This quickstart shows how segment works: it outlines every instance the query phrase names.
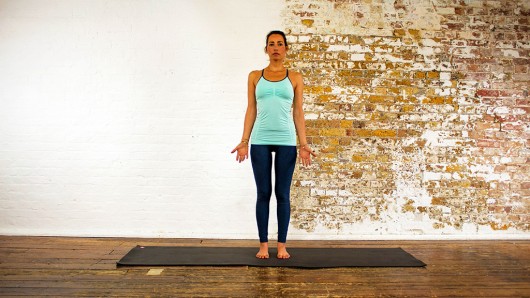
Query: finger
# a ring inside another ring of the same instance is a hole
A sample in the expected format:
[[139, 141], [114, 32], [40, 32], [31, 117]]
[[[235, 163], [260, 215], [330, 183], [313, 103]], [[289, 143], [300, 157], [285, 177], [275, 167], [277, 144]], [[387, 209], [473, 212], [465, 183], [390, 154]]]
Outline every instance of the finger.
[[233, 153], [237, 151], [241, 148], [241, 145], [239, 145], [235, 147], [232, 151], [232, 153]]
[[316, 155], [312, 149], [311, 148], [307, 148], [306, 152], [307, 151], [310, 155], [312, 155], [316, 157]]

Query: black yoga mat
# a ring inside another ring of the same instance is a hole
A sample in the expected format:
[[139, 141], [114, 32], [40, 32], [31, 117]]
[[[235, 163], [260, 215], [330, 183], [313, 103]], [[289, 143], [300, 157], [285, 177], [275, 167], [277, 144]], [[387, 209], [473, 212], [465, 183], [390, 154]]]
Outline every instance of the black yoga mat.
[[122, 266], [245, 266], [278, 267], [319, 268], [342, 267], [421, 267], [427, 265], [400, 248], [288, 248], [291, 258], [287, 259], [276, 259], [276, 249], [269, 249], [270, 259], [259, 259], [255, 257], [258, 248], [232, 247], [186, 247], [164, 246], [136, 246], [116, 263]]

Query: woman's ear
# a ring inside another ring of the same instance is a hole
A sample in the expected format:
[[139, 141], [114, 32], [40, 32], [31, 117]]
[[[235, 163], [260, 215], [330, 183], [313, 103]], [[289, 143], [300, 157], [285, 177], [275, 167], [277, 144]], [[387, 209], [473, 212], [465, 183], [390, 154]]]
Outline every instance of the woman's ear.
[[264, 52], [267, 53], [267, 47], [268, 46], [264, 47]]

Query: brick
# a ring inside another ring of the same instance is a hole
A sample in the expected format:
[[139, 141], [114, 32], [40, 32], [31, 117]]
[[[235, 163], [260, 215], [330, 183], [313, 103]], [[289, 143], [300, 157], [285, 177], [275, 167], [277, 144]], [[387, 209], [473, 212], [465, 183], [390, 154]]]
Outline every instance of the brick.
[[390, 103], [394, 102], [394, 97], [390, 96], [376, 95], [371, 95], [368, 97], [368, 101], [374, 103]]
[[320, 131], [320, 135], [325, 137], [326, 136], [346, 136], [346, 132], [344, 129], [336, 128], [331, 128], [327, 129], [321, 129]]
[[[461, 227], [461, 211], [465, 209], [468, 222], [477, 227], [490, 225], [490, 221], [475, 220], [491, 216], [486, 208], [476, 208], [483, 205], [488, 195], [505, 200], [509, 197], [518, 202], [524, 193], [519, 187], [527, 182], [524, 165], [528, 160], [516, 143], [529, 146], [528, 134], [523, 134], [528, 117], [528, 52], [526, 45], [528, 22], [520, 1], [509, 2], [469, 0], [464, 3], [436, 1], [432, 3], [434, 16], [413, 16], [405, 10], [376, 17], [364, 10], [362, 19], [351, 13], [352, 22], [369, 18], [374, 22], [352, 29], [343, 15], [338, 16], [333, 9], [338, 3], [342, 7], [355, 3], [333, 0], [327, 6], [319, 5], [311, 16], [286, 17], [286, 25], [298, 26], [301, 36], [312, 36], [304, 43], [317, 45], [304, 47], [311, 54], [294, 56], [308, 70], [304, 75], [310, 85], [330, 85], [347, 91], [339, 96], [336, 92], [310, 89], [311, 99], [317, 102], [310, 114], [341, 121], [337, 124], [321, 122], [318, 132], [312, 129], [312, 138], [329, 149], [321, 174], [314, 173], [315, 185], [333, 185], [334, 172], [355, 172], [341, 183], [352, 188], [360, 187], [353, 180], [369, 179], [370, 183], [351, 193], [377, 208], [385, 208], [379, 197], [400, 200], [399, 213], [424, 212], [434, 221], [427, 229], [436, 232], [453, 227], [457, 230]], [[407, 183], [417, 183], [409, 191], [418, 196], [426, 194], [433, 199], [424, 206], [416, 207], [396, 190], [397, 179], [401, 175]], [[519, 231], [528, 231], [530, 226], [507, 216], [498, 219], [495, 229], [502, 235], [508, 226]], [[412, 174], [410, 168], [439, 163], [430, 173]], [[513, 206], [500, 205], [493, 212], [500, 213], [514, 212]], [[302, 19], [314, 19], [312, 27], [300, 25]], [[507, 188], [503, 179], [510, 179], [515, 188]], [[487, 191], [492, 183], [496, 183], [494, 192]], [[332, 154], [333, 149], [341, 151], [340, 157]], [[423, 20], [422, 26], [409, 26]], [[326, 73], [316, 74], [321, 69], [327, 69]], [[303, 7], [316, 3], [310, 0]], [[343, 129], [344, 135], [333, 129]], [[382, 24], [380, 28], [375, 28], [374, 23]]]
[[479, 89], [478, 91], [477, 89], [476, 96], [494, 97], [498, 97], [499, 95], [499, 91], [497, 90], [491, 90], [483, 89]]

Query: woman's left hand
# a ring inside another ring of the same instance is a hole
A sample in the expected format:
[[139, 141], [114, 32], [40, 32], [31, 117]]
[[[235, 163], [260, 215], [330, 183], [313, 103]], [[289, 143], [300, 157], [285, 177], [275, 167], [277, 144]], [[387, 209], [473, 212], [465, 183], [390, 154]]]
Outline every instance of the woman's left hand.
[[300, 146], [299, 152], [300, 160], [303, 166], [307, 166], [311, 165], [311, 156], [315, 157], [317, 156], [308, 145], [306, 145], [301, 147]]

